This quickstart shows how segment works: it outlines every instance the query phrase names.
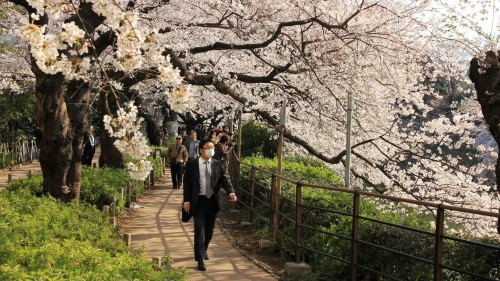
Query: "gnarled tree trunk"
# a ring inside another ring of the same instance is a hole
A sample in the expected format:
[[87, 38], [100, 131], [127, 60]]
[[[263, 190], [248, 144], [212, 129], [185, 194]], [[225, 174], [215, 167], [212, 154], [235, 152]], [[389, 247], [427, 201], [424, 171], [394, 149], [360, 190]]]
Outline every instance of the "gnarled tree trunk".
[[43, 176], [43, 192], [63, 201], [69, 201], [74, 200], [78, 202], [80, 197], [80, 185], [82, 145], [84, 136], [88, 126], [88, 107], [85, 102], [88, 102], [90, 91], [88, 85], [82, 82], [73, 82], [66, 86], [63, 74], [47, 75], [36, 69], [36, 92], [38, 101], [37, 108], [37, 118], [41, 133], [40, 163]]
[[[487, 51], [484, 63], [488, 66], [481, 70], [482, 74], [479, 72], [481, 67], [477, 58], [472, 59], [470, 64], [469, 75], [472, 82], [474, 83], [477, 94], [477, 99], [481, 106], [481, 110], [489, 129], [497, 144], [500, 148], [500, 52]], [[495, 171], [496, 177], [496, 182], [497, 190], [500, 190], [500, 158], [497, 158], [497, 162]], [[497, 230], [500, 235], [500, 220], [499, 218]]]

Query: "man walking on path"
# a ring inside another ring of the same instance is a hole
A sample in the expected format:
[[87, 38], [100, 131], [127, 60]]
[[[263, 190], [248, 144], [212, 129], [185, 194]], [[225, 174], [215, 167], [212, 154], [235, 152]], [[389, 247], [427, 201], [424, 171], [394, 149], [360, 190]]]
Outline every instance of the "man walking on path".
[[237, 198], [231, 183], [226, 174], [225, 168], [220, 160], [212, 159], [214, 152], [214, 143], [210, 140], [205, 140], [200, 142], [199, 146], [200, 158], [188, 161], [184, 178], [183, 207], [185, 211], [193, 215], [194, 223], [194, 249], [195, 259], [198, 263], [197, 269], [205, 272], [206, 268], [203, 261], [208, 259], [207, 250], [213, 234], [217, 212], [222, 209], [222, 200], [221, 187], [223, 187], [233, 202], [236, 202]]
[[181, 144], [182, 140], [182, 136], [177, 136], [174, 144], [171, 145], [168, 151], [168, 153], [170, 160], [170, 167], [173, 186], [174, 190], [180, 188], [182, 185], [183, 168], [188, 160], [188, 156], [187, 152], [186, 147]]

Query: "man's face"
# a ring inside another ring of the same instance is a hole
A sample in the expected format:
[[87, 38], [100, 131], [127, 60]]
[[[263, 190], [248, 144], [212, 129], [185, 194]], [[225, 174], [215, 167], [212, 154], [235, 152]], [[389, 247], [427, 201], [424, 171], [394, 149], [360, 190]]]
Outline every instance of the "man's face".
[[181, 144], [182, 140], [181, 138], [176, 138], [176, 143], [177, 145]]
[[191, 133], [189, 137], [191, 141], [192, 140], [195, 140], [197, 135], [195, 134], [197, 133]]
[[183, 136], [186, 135], [186, 131], [184, 130], [183, 129], [181, 133]]

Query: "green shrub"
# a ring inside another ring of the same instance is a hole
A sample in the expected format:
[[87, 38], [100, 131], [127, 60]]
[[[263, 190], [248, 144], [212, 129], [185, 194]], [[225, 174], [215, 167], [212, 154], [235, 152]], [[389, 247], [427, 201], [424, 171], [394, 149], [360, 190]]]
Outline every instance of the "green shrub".
[[2, 169], [8, 167], [8, 166], [12, 165], [12, 159], [10, 153], [7, 151], [1, 151], [0, 154], [0, 169]]
[[125, 245], [114, 228], [110, 226], [106, 217], [99, 211], [92, 206], [85, 204], [61, 203], [51, 197], [34, 197], [27, 189], [0, 192], [0, 250], [0, 280], [136, 280], [184, 280], [184, 272], [179, 272], [154, 269], [150, 262], [140, 258], [134, 254], [129, 254], [129, 249]]
[[[121, 213], [128, 204], [126, 195], [128, 183], [131, 182], [131, 199], [134, 200], [141, 196], [144, 191], [144, 185], [141, 181], [131, 180], [126, 170], [121, 169], [103, 168], [93, 168], [84, 166], [82, 170], [80, 194], [80, 201], [95, 206], [99, 209], [102, 209], [103, 205], [110, 205], [112, 202], [112, 197], [116, 195], [117, 201], [117, 211]], [[14, 181], [8, 184], [6, 189], [12, 191], [22, 189], [28, 189], [32, 194], [39, 195], [43, 195], [42, 183], [43, 179], [41, 175], [37, 175], [23, 179]], [[122, 187], [124, 190], [124, 200], [121, 199]]]
[[[167, 145], [165, 146], [152, 146], [150, 147], [152, 152], [152, 157], [154, 157], [155, 151], [158, 149], [160, 149], [161, 153], [161, 157], [165, 157], [167, 154], [168, 148], [169, 146], [167, 141]], [[170, 143], [173, 143], [171, 140]]]
[[242, 132], [241, 153], [242, 157], [247, 157], [255, 155], [261, 155], [268, 158], [272, 158], [276, 156], [277, 152], [277, 142], [274, 138], [270, 130], [263, 123], [257, 122], [253, 120], [249, 120], [243, 125], [241, 130]]

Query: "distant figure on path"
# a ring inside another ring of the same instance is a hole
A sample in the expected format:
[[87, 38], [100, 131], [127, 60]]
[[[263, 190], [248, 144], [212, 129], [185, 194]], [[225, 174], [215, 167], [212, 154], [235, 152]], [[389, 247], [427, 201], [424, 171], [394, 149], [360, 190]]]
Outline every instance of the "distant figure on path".
[[188, 159], [188, 155], [186, 147], [182, 145], [182, 136], [176, 136], [175, 143], [171, 145], [168, 150], [168, 154], [170, 159], [170, 167], [173, 186], [174, 189], [179, 189], [182, 185], [183, 169]]
[[94, 133], [93, 135], [94, 130], [93, 126], [90, 126], [89, 130], [90, 136], [89, 135], [89, 140], [85, 143], [82, 156], [82, 164], [87, 166], [91, 166], [92, 164], [92, 160], [95, 153], [95, 140]]
[[189, 139], [185, 142], [183, 142], [183, 145], [187, 148], [188, 154], [188, 160], [190, 160], [195, 159], [199, 157], [199, 146], [200, 142], [201, 141], [197, 140], [197, 134], [194, 130], [190, 132]]
[[197, 269], [204, 272], [206, 269], [204, 261], [209, 259], [207, 251], [209, 244], [212, 238], [215, 225], [216, 216], [218, 211], [222, 209], [222, 198], [221, 187], [223, 187], [233, 202], [237, 200], [232, 184], [226, 174], [225, 168], [220, 160], [213, 159], [215, 144], [210, 140], [202, 140], [199, 146], [200, 158], [188, 161], [186, 168], [184, 179], [183, 202], [183, 207], [185, 211], [193, 215], [194, 223], [194, 250], [195, 260], [198, 262]]

